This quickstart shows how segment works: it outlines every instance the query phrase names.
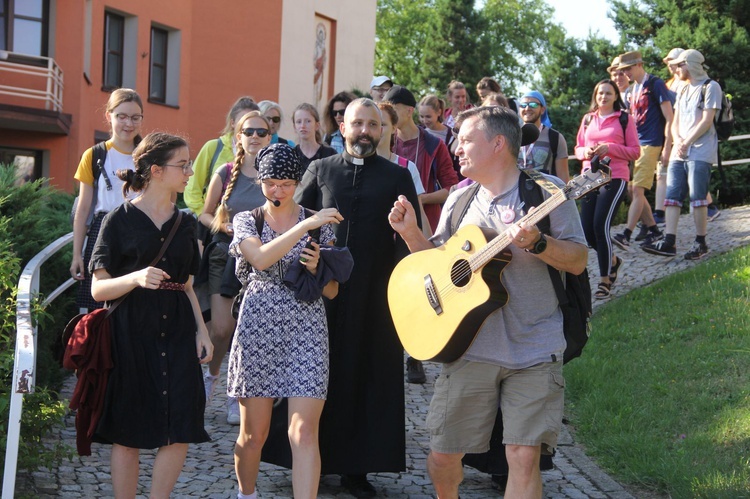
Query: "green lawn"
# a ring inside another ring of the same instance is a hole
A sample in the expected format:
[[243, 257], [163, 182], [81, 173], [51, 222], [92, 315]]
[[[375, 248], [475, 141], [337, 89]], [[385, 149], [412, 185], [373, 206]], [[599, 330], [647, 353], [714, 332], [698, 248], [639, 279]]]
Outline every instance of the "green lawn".
[[592, 336], [582, 356], [566, 366], [568, 416], [578, 439], [596, 461], [621, 481], [669, 494], [673, 497], [737, 498], [750, 496], [750, 248], [744, 248], [709, 260], [691, 269], [630, 293], [600, 308], [594, 316]]

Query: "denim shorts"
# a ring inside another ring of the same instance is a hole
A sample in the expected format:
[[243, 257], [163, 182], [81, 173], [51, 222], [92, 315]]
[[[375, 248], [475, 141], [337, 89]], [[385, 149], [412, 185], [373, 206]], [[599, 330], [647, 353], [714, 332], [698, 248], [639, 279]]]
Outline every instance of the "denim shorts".
[[711, 171], [711, 163], [703, 161], [681, 160], [672, 160], [669, 164], [667, 178], [667, 189], [666, 193], [665, 206], [682, 206], [682, 202], [689, 193], [690, 199], [690, 205], [694, 207], [708, 206], [707, 198]]
[[488, 450], [498, 407], [498, 397], [503, 415], [503, 444], [533, 446], [541, 446], [543, 454], [551, 454], [556, 445], [562, 422], [564, 399], [564, 379], [562, 373], [562, 362], [542, 363], [522, 369], [509, 369], [490, 364], [461, 359], [453, 363], [444, 365], [443, 370], [437, 380], [426, 423], [431, 433], [430, 448], [436, 452], [449, 454], [466, 453], [482, 453]]

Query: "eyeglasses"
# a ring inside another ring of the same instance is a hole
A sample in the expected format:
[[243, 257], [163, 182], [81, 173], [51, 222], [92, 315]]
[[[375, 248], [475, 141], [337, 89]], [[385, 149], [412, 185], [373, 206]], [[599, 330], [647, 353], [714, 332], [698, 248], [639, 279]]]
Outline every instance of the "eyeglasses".
[[273, 189], [277, 189], [288, 190], [296, 187], [297, 183], [296, 181], [291, 181], [280, 184], [275, 184], [264, 180], [262, 182], [265, 187], [270, 190]]
[[247, 137], [251, 137], [254, 133], [260, 138], [264, 138], [269, 134], [269, 130], [265, 128], [246, 128], [241, 130], [241, 133]]
[[266, 116], [265, 118], [269, 121], [270, 121], [276, 124], [280, 123], [281, 119], [281, 117], [280, 116], [276, 116], [272, 117]]
[[332, 110], [332, 114], [334, 117], [337, 116], [344, 116], [345, 114], [345, 110], [347, 109], [341, 109], [339, 110]]
[[114, 115], [118, 122], [125, 123], [129, 121], [135, 124], [141, 123], [143, 119], [143, 114], [138, 114], [130, 115], [123, 113], [118, 113]]
[[533, 102], [529, 102], [527, 103], [518, 103], [518, 106], [523, 109], [530, 107], [531, 109], [535, 109], [540, 107], [542, 105], [539, 103]]
[[185, 163], [180, 165], [172, 164], [165, 164], [160, 166], [166, 167], [168, 166], [171, 167], [177, 167], [181, 168], [184, 175], [187, 175], [191, 170], [193, 165], [193, 161], [189, 159], [189, 161]]

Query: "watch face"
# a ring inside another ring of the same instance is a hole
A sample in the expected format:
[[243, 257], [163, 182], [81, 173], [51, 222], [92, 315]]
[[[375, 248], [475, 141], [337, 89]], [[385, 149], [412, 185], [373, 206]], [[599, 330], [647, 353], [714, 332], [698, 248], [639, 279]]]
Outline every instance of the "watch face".
[[541, 253], [546, 250], [547, 244], [547, 240], [543, 233], [541, 235], [539, 241], [535, 244], [534, 249], [534, 253]]

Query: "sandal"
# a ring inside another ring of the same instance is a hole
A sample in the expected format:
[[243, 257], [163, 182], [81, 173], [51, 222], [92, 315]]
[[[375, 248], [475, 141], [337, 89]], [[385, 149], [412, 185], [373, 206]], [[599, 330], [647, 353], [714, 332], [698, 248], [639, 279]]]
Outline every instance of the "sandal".
[[597, 290], [594, 295], [596, 299], [604, 299], [610, 297], [611, 293], [611, 283], [599, 282]]
[[615, 258], [616, 262], [611, 268], [611, 272], [609, 276], [610, 282], [610, 288], [612, 283], [613, 284], [614, 284], [618, 276], [618, 272], [623, 262], [623, 261], [620, 257], [616, 256]]

